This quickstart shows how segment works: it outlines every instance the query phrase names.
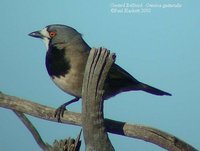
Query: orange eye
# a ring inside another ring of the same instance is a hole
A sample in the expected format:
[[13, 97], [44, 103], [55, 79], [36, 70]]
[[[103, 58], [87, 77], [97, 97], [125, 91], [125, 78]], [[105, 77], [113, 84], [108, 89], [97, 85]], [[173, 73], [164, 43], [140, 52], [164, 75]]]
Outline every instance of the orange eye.
[[53, 32], [53, 31], [49, 33], [50, 37], [54, 37], [56, 34], [56, 32]]

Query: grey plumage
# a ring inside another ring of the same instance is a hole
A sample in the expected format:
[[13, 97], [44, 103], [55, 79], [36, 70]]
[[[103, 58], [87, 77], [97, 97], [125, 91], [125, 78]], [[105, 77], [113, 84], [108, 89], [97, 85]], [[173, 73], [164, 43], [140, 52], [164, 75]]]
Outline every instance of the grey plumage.
[[[71, 27], [64, 25], [50, 25], [40, 31], [33, 32], [29, 34], [30, 36], [43, 39], [46, 44], [47, 48], [46, 59], [46, 66], [48, 73], [56, 85], [60, 88], [67, 93], [72, 95], [77, 98], [81, 98], [81, 94], [83, 77], [86, 64], [89, 53], [91, 48], [88, 45], [83, 39], [81, 34]], [[171, 95], [171, 94], [148, 85], [140, 82], [137, 80], [126, 71], [122, 68], [116, 64], [113, 64], [108, 75], [107, 79], [105, 83], [105, 90], [104, 99], [107, 99], [118, 94], [122, 92], [129, 91], [140, 90], [156, 95]]]

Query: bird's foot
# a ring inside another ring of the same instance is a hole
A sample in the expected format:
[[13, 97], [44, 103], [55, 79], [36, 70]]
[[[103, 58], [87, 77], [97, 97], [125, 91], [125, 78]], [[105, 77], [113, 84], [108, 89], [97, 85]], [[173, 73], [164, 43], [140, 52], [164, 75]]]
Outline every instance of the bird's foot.
[[64, 113], [64, 112], [66, 109], [66, 107], [64, 103], [63, 105], [62, 105], [56, 109], [55, 114], [54, 112], [54, 117], [58, 119], [56, 120], [59, 122], [61, 122], [61, 117], [63, 117]]
[[54, 114], [54, 117], [58, 119], [56, 120], [59, 122], [61, 122], [61, 117], [63, 117], [65, 109], [66, 110], [67, 110], [66, 107], [67, 106], [72, 103], [76, 102], [80, 99], [77, 97], [73, 99], [72, 100], [67, 102], [63, 104], [58, 108], [56, 110]]

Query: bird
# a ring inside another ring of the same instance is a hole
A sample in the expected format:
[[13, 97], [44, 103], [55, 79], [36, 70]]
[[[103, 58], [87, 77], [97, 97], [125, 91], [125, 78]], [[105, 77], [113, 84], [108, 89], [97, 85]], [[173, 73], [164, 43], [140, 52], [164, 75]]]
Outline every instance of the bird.
[[[91, 48], [85, 41], [82, 36], [82, 34], [72, 27], [66, 25], [58, 24], [53, 24], [45, 27], [41, 30], [35, 31], [30, 33], [29, 36], [42, 39], [45, 44], [47, 49], [45, 62], [47, 71], [53, 82], [61, 89], [65, 92], [75, 97], [73, 99], [63, 104], [57, 109], [54, 116], [58, 118], [58, 122], [63, 115], [65, 110], [66, 110], [66, 106], [70, 104], [79, 100], [82, 96], [82, 86], [85, 69], [87, 61]], [[106, 100], [122, 92], [132, 91], [136, 91], [140, 90], [155, 95], [162, 96], [166, 95], [167, 96], [171, 96], [171, 94], [146, 84], [139, 81], [135, 78], [129, 73], [121, 67], [115, 63], [113, 63], [108, 74], [105, 82], [103, 100]]]

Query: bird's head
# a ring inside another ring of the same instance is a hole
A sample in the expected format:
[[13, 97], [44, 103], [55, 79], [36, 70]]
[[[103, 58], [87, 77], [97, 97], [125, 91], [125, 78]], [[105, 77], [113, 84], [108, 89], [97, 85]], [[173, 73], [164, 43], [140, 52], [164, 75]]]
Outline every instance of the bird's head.
[[81, 34], [78, 32], [73, 28], [65, 25], [55, 24], [53, 25], [49, 25], [47, 26], [43, 29], [38, 31], [32, 32], [28, 35], [37, 38], [41, 38], [44, 42], [47, 48], [51, 45], [66, 43], [70, 42], [70, 41], [76, 37], [81, 37]]

